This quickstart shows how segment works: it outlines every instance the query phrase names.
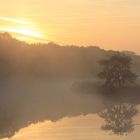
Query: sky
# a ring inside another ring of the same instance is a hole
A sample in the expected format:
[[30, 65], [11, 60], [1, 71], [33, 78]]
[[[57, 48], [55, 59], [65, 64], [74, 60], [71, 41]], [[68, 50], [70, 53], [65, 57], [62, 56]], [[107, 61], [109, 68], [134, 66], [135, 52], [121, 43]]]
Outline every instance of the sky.
[[0, 0], [0, 30], [12, 32], [17, 38], [22, 39], [28, 41], [52, 41], [64, 45], [66, 44], [71, 45], [95, 45], [105, 49], [125, 50], [134, 51], [137, 53], [140, 53], [140, 43], [139, 39], [140, 33], [140, 0], [17, 0]]

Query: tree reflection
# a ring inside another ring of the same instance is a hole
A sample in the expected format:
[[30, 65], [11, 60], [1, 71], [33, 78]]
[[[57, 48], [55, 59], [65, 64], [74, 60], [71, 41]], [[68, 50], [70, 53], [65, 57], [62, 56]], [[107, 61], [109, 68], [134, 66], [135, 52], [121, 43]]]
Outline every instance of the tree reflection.
[[103, 118], [105, 120], [105, 124], [101, 127], [102, 129], [107, 131], [111, 131], [115, 134], [120, 135], [126, 135], [133, 131], [134, 129], [135, 124], [133, 122], [133, 117], [137, 115], [138, 113], [138, 111], [135, 105], [134, 104], [122, 103], [118, 103], [120, 104], [116, 104], [112, 106], [108, 107], [103, 111], [99, 113], [99, 116]]

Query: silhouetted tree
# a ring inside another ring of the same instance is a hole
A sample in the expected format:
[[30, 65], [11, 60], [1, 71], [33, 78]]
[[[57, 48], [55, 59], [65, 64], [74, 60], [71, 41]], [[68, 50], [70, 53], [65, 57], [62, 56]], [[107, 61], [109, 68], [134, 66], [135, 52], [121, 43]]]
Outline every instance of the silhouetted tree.
[[108, 130], [109, 132], [109, 130], [113, 132], [114, 134], [123, 135], [125, 134], [126, 135], [134, 130], [135, 123], [134, 125], [133, 121], [133, 117], [138, 114], [138, 110], [136, 109], [135, 105], [131, 104], [121, 103], [119, 104], [117, 104], [112, 107], [111, 106], [106, 109], [103, 111], [99, 113], [99, 116], [103, 118], [105, 120], [105, 124], [102, 127], [103, 130]]
[[103, 71], [99, 73], [99, 78], [104, 79], [105, 79], [105, 81], [104, 86], [110, 88], [119, 88], [129, 86], [134, 84], [137, 77], [137, 75], [131, 71], [131, 67], [132, 61], [130, 57], [122, 53], [116, 53], [116, 54], [112, 56], [108, 59], [106, 59], [99, 62], [103, 65]]

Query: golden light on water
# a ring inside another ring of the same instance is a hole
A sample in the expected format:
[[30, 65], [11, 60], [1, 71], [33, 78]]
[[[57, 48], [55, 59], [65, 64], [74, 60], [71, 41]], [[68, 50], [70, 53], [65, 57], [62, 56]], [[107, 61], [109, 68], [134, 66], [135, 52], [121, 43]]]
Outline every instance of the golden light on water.
[[[138, 140], [140, 139], [136, 136], [139, 136], [139, 126], [135, 131], [135, 132], [128, 137], [122, 137], [114, 135], [110, 135], [104, 131], [100, 128], [103, 122], [103, 120], [96, 114], [88, 114], [90, 115], [82, 116], [82, 115], [74, 117], [68, 118], [70, 117], [66, 117], [56, 122], [46, 121], [35, 124], [31, 124], [31, 125], [25, 128], [23, 128], [18, 132], [11, 138], [9, 139], [7, 138], [1, 140], [5, 140], [48, 140], [113, 140], [130, 140], [135, 139], [133, 140]], [[139, 120], [140, 118], [138, 117], [137, 119]]]

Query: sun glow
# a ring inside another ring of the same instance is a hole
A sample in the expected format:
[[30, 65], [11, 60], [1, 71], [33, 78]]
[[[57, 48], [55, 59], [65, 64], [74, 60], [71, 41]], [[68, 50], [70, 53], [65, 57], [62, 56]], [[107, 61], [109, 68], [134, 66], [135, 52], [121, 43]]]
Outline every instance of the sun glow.
[[43, 39], [44, 38], [43, 35], [40, 34], [35, 32], [35, 31], [23, 29], [19, 29], [9, 28], [0, 28], [0, 31], [3, 31], [13, 33], [18, 33], [19, 34], [28, 36], [33, 37], [39, 38]]
[[18, 24], [23, 24], [28, 25], [26, 24], [31, 24], [31, 23], [23, 20], [10, 18], [4, 17], [0, 17], [0, 20], [4, 21], [11, 22]]
[[8, 32], [10, 33], [15, 37], [24, 41], [31, 42], [36, 42], [36, 40], [39, 40], [41, 42], [46, 40], [46, 35], [43, 35], [40, 30], [38, 25], [34, 24], [36, 23], [29, 22], [25, 20], [22, 20], [15, 18], [0, 17], [0, 21], [2, 22], [1, 24], [0, 31], [3, 32]]

